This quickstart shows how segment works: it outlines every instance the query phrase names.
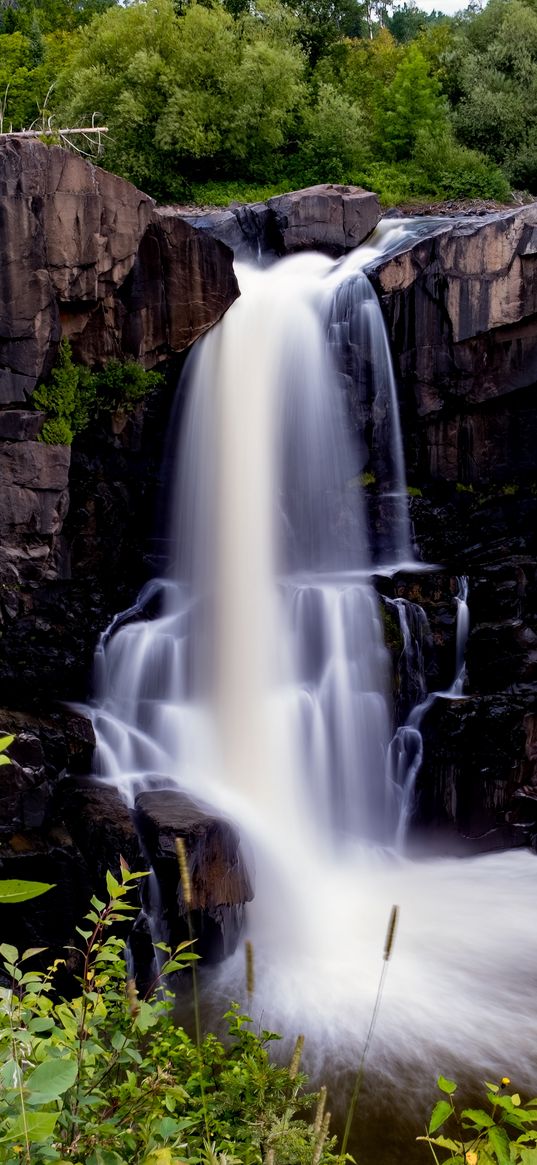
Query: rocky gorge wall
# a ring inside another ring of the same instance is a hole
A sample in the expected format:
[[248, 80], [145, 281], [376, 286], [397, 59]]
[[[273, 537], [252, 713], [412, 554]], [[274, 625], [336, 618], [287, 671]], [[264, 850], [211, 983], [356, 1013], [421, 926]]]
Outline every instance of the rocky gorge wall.
[[423, 561], [444, 565], [444, 573], [394, 580], [394, 591], [421, 603], [429, 616], [435, 640], [441, 647], [454, 603], [455, 577], [468, 575], [471, 627], [467, 650], [467, 700], [437, 700], [423, 722], [425, 757], [418, 780], [418, 822], [433, 828], [437, 845], [444, 829], [446, 846], [469, 837], [476, 849], [527, 843], [536, 833], [537, 801], [537, 457], [537, 205], [458, 221], [431, 221], [431, 234], [369, 271], [381, 301], [391, 338], [402, 407], [414, 534]]
[[[16, 944], [68, 942], [82, 902], [98, 887], [110, 858], [121, 852], [133, 867], [150, 860], [162, 870], [170, 939], [183, 937], [173, 837], [182, 831], [199, 858], [199, 928], [206, 938], [205, 952], [221, 953], [239, 924], [242, 905], [251, 893], [233, 828], [184, 805], [140, 805], [138, 827], [112, 790], [98, 788], [87, 779], [94, 737], [88, 721], [62, 704], [87, 697], [96, 640], [115, 613], [131, 605], [141, 584], [158, 570], [163, 452], [181, 353], [220, 317], [238, 293], [232, 267], [232, 247], [254, 251], [268, 241], [278, 252], [313, 245], [341, 254], [370, 232], [380, 214], [374, 197], [342, 187], [323, 187], [263, 204], [201, 217], [156, 205], [132, 186], [59, 149], [11, 142], [0, 148], [0, 239], [5, 257], [0, 282], [0, 731], [18, 734], [0, 801], [0, 876], [39, 877], [60, 887], [14, 920], [0, 907], [0, 919]], [[371, 271], [392, 339], [403, 418], [415, 538], [423, 561], [442, 564], [440, 570], [377, 580], [387, 599], [399, 596], [420, 604], [428, 615], [431, 638], [428, 679], [430, 690], [449, 686], [454, 664], [455, 577], [469, 575], [472, 626], [468, 649], [468, 700], [437, 700], [424, 720], [425, 756], [418, 785], [418, 825], [434, 826], [435, 843], [474, 849], [531, 842], [537, 827], [537, 470], [535, 462], [537, 355], [537, 206], [481, 218], [431, 223], [431, 233]], [[37, 439], [44, 418], [31, 407], [32, 388], [50, 371], [61, 334], [70, 338], [76, 359], [95, 367], [114, 355], [168, 370], [167, 385], [130, 416], [94, 424], [69, 447], [43, 445]], [[390, 642], [396, 686], [402, 643], [396, 633]], [[143, 950], [149, 941], [142, 921], [135, 938]]]
[[[59, 946], [71, 940], [82, 909], [100, 884], [107, 865], [117, 864], [119, 852], [137, 868], [147, 863], [130, 815], [112, 790], [97, 790], [82, 777], [90, 771], [94, 741], [91, 723], [62, 704], [87, 698], [96, 641], [115, 613], [132, 602], [141, 584], [153, 573], [148, 535], [154, 525], [166, 428], [182, 352], [223, 315], [238, 293], [229, 248], [178, 219], [161, 215], [152, 200], [126, 182], [61, 149], [6, 138], [0, 148], [0, 618], [0, 734], [16, 733], [0, 792], [0, 875], [39, 879], [58, 885], [46, 898], [18, 913], [0, 907], [1, 925], [16, 944]], [[116, 415], [90, 427], [71, 447], [47, 445], [37, 440], [45, 417], [32, 407], [31, 391], [51, 370], [62, 335], [70, 340], [75, 360], [94, 368], [112, 357], [138, 360], [145, 368], [164, 367], [169, 374], [165, 388], [127, 416]]]

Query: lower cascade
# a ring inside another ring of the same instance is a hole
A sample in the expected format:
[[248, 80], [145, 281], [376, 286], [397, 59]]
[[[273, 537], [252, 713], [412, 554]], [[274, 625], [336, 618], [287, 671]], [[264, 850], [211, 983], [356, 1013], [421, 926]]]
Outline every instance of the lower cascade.
[[[186, 365], [186, 399], [178, 442], [176, 479], [170, 507], [171, 564], [168, 579], [150, 585], [161, 594], [161, 614], [151, 621], [115, 621], [99, 652], [99, 684], [93, 718], [98, 741], [97, 773], [118, 787], [131, 805], [145, 789], [180, 789], [238, 824], [255, 887], [244, 930], [256, 949], [256, 1010], [265, 1026], [307, 1033], [321, 1063], [328, 1055], [336, 1068], [355, 1063], [368, 1027], [380, 971], [385, 930], [392, 903], [400, 904], [399, 932], [371, 1055], [372, 1067], [386, 1076], [421, 1063], [426, 1077], [470, 1063], [480, 1072], [516, 1071], [529, 1078], [537, 1065], [537, 1017], [533, 1003], [537, 952], [535, 857], [523, 850], [469, 858], [407, 858], [403, 842], [420, 755], [419, 712], [427, 698], [424, 689], [398, 738], [413, 755], [395, 762], [388, 658], [372, 571], [392, 571], [413, 560], [395, 382], [379, 305], [363, 269], [376, 252], [398, 243], [410, 227], [395, 222], [373, 244], [338, 262], [316, 254], [294, 255], [266, 269], [238, 268], [241, 296], [214, 329], [196, 344]], [[240, 950], [211, 975], [211, 989], [223, 999], [244, 998], [243, 954]], [[380, 536], [371, 533], [361, 480], [370, 450], [386, 519]], [[468, 610], [466, 580], [460, 581], [455, 678], [446, 698], [462, 698]], [[350, 422], [346, 382], [350, 375], [369, 419], [367, 435]], [[410, 624], [401, 602], [401, 626], [406, 650], [410, 650]]]

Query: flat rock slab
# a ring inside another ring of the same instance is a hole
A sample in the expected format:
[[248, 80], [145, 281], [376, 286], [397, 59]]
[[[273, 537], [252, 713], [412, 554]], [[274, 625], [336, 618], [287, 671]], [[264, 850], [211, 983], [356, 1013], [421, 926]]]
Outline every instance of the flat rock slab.
[[354, 186], [324, 184], [269, 198], [266, 203], [274, 219], [273, 227], [280, 250], [284, 253], [306, 249], [320, 249], [339, 254], [358, 246], [376, 228], [381, 212], [377, 195]]

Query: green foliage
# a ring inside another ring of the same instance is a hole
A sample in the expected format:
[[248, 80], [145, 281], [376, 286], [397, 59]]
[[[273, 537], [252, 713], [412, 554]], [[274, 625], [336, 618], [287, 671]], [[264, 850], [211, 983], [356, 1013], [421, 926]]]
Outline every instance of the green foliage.
[[97, 109], [111, 129], [106, 147], [107, 164], [160, 198], [185, 198], [192, 182], [224, 177], [273, 182], [280, 152], [294, 128], [296, 114], [304, 96], [304, 59], [295, 37], [297, 21], [273, 0], [265, 0], [252, 15], [248, 9], [235, 19], [222, 7], [191, 3], [178, 15], [170, 0], [149, 0], [143, 4], [114, 8], [82, 34], [81, 47], [59, 85], [63, 117], [77, 121]]
[[48, 415], [39, 439], [49, 444], [71, 444], [75, 434], [85, 429], [92, 419], [103, 413], [118, 413], [127, 414], [164, 380], [161, 374], [147, 371], [133, 361], [121, 362], [113, 359], [100, 371], [93, 373], [83, 366], [74, 363], [69, 342], [64, 339], [60, 343], [57, 362], [51, 374], [49, 382], [38, 387], [32, 397], [35, 407], [44, 411]]
[[486, 1108], [457, 1108], [454, 1097], [458, 1085], [439, 1076], [438, 1085], [447, 1099], [439, 1100], [433, 1108], [426, 1135], [417, 1139], [427, 1143], [439, 1165], [537, 1165], [537, 1097], [523, 1104], [518, 1093], [508, 1094], [505, 1090], [510, 1083], [509, 1078], [504, 1077], [500, 1084], [486, 1083]]
[[0, 766], [10, 765], [11, 761], [9, 757], [5, 755], [3, 755], [13, 742], [15, 739], [15, 735], [7, 735], [0, 738]]
[[[30, 900], [43, 894], [53, 888], [53, 884], [49, 884], [38, 882], [33, 882], [17, 879], [0, 879], [0, 904], [18, 904]], [[0, 948], [0, 953], [6, 957], [10, 957], [6, 953], [7, 947], [5, 943]], [[15, 948], [10, 948], [11, 952]]]
[[320, 82], [315, 103], [304, 111], [302, 144], [295, 161], [295, 165], [300, 184], [306, 184], [330, 181], [337, 182], [348, 182], [366, 163], [369, 157], [368, 138], [363, 111], [359, 105], [351, 100], [330, 82]]
[[[28, 1165], [70, 1161], [75, 1165], [177, 1165], [187, 1157], [195, 1165], [260, 1165], [270, 1152], [275, 1165], [310, 1165], [313, 1159], [326, 1165], [338, 1159], [316, 1125], [305, 1117], [315, 1097], [303, 1095], [304, 1078], [294, 1068], [273, 1063], [268, 1050], [275, 1037], [271, 1032], [252, 1033], [249, 1020], [234, 1005], [227, 1015], [230, 1041], [227, 1046], [210, 1033], [198, 1045], [173, 1021], [171, 997], [160, 982], [158, 997], [139, 998], [134, 981], [127, 978], [123, 939], [117, 934], [119, 925], [137, 909], [129, 903], [129, 891], [142, 875], [130, 873], [123, 862], [119, 879], [107, 873], [108, 903], [93, 897], [84, 925], [77, 929], [82, 945], [77, 953], [81, 967], [79, 995], [65, 1001], [54, 992], [55, 965], [47, 972], [29, 969], [38, 949], [20, 953], [7, 943], [0, 947], [3, 969], [11, 985], [0, 990], [0, 1165], [11, 1165], [16, 1158]], [[172, 952], [163, 947], [162, 976], [189, 966], [196, 957], [187, 941]]]
[[492, 0], [485, 9], [462, 27], [453, 57], [452, 70], [457, 73], [458, 85], [454, 94], [454, 125], [463, 143], [481, 149], [504, 167], [509, 179], [518, 185], [526, 185], [533, 190], [537, 188], [537, 10], [531, 0]]
[[429, 65], [419, 48], [412, 44], [408, 48], [395, 73], [393, 80], [386, 91], [384, 102], [384, 124], [383, 128], [384, 152], [388, 160], [402, 160], [410, 157], [419, 134], [425, 131], [431, 135], [437, 134], [439, 129], [447, 125], [447, 111], [441, 98], [440, 87], [436, 79], [431, 76]]
[[505, 176], [496, 164], [477, 151], [468, 148], [456, 142], [450, 128], [446, 126], [441, 133], [422, 130], [417, 134], [413, 156], [425, 179], [422, 185], [439, 198], [481, 198], [503, 201], [509, 198], [509, 185]]

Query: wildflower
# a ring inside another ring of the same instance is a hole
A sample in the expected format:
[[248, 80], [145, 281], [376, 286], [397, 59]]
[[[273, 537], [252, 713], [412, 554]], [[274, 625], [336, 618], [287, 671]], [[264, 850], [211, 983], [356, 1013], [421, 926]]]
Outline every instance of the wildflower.
[[501, 1080], [501, 1084], [502, 1086], [506, 1086], [510, 1084], [511, 1082], [510, 1078], [506, 1076], [503, 1076]]
[[478, 1155], [474, 1150], [466, 1152], [465, 1158], [468, 1165], [477, 1165], [478, 1159]]

